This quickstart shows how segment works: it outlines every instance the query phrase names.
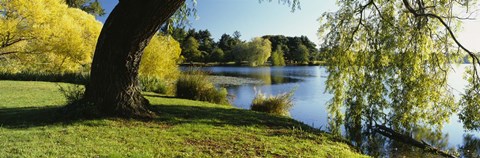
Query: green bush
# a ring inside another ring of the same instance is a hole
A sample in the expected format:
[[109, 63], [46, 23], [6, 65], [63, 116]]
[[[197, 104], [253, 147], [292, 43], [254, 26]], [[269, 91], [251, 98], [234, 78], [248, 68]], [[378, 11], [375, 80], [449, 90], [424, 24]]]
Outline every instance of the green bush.
[[228, 94], [226, 88], [216, 89], [215, 87], [207, 78], [206, 73], [199, 71], [190, 71], [180, 76], [176, 83], [176, 96], [180, 98], [196, 100], [209, 102], [219, 104], [225, 104], [225, 105], [229, 104], [227, 96]]
[[258, 91], [256, 96], [252, 102], [251, 106], [251, 110], [261, 112], [284, 116], [290, 116], [289, 111], [293, 106], [292, 97], [294, 93], [294, 89], [292, 91], [274, 96], [268, 96], [264, 94], [260, 91]]
[[154, 77], [139, 77], [140, 86], [142, 91], [147, 92], [153, 92], [163, 94], [167, 94], [168, 92], [167, 84], [162, 80]]
[[83, 85], [72, 85], [62, 86], [58, 85], [60, 93], [61, 91], [62, 93], [66, 99], [68, 103], [68, 104], [72, 104], [79, 101], [83, 98], [85, 91], [85, 89]]

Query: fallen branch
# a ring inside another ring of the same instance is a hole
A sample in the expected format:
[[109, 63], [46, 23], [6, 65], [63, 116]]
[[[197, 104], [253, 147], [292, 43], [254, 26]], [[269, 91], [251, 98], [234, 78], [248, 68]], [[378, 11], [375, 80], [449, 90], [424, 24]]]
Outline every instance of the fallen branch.
[[456, 158], [457, 156], [451, 154], [435, 147], [434, 147], [427, 143], [423, 141], [418, 141], [408, 136], [395, 131], [392, 129], [382, 125], [375, 125], [375, 132], [379, 133], [391, 139], [407, 144], [423, 149], [423, 150], [434, 154], [438, 154], [442, 156], [452, 158]]

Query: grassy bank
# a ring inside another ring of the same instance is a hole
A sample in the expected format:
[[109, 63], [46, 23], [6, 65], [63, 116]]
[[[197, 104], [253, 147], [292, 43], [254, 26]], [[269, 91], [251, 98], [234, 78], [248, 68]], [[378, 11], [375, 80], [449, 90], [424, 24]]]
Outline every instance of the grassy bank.
[[159, 117], [149, 121], [110, 119], [69, 121], [67, 122], [57, 119], [57, 111], [65, 102], [55, 83], [39, 82], [0, 81], [0, 157], [163, 157], [300, 157], [358, 157], [362, 156], [347, 145], [339, 141], [328, 134], [312, 129], [307, 126], [296, 121], [285, 117], [280, 117], [208, 103], [171, 98], [147, 94], [148, 98], [153, 105], [153, 109], [159, 113]]

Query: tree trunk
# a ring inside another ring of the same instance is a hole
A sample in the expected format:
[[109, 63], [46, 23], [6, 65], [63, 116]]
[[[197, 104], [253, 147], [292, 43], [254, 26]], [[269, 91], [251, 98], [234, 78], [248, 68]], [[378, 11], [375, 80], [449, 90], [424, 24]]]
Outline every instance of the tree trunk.
[[101, 115], [132, 118], [145, 117], [151, 117], [155, 114], [147, 109], [149, 102], [141, 95], [138, 83], [138, 71], [141, 59], [144, 49], [161, 25], [171, 17], [175, 12], [179, 8], [184, 4], [185, 0], [119, 0], [119, 4], [114, 9], [106, 21], [99, 37], [96, 48], [91, 69], [91, 74], [90, 83], [87, 85], [84, 100], [95, 107]]

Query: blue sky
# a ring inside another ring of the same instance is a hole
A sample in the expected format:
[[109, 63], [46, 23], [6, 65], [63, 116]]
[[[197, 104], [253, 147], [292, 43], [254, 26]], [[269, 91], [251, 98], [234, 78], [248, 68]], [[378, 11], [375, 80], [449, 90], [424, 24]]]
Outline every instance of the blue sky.
[[[291, 7], [283, 4], [279, 4], [277, 0], [270, 2], [265, 2], [259, 3], [258, 0], [198, 0], [197, 8], [198, 19], [191, 20], [191, 27], [202, 30], [207, 29], [211, 32], [214, 39], [218, 40], [223, 33], [231, 34], [235, 31], [240, 31], [244, 40], [250, 40], [251, 38], [265, 35], [308, 36], [313, 41], [318, 44], [319, 42], [316, 34], [319, 24], [317, 20], [324, 11], [334, 11], [334, 1], [318, 0], [301, 0], [301, 9], [291, 13]], [[113, 0], [100, 0], [108, 14], [114, 6], [119, 1]], [[105, 21], [106, 16], [98, 18], [101, 21]]]
[[[320, 42], [317, 36], [317, 31], [319, 27], [318, 19], [322, 13], [327, 12], [335, 11], [337, 8], [334, 0], [301, 0], [301, 9], [292, 13], [289, 6], [280, 4], [276, 1], [259, 3], [258, 0], [197, 0], [198, 4], [197, 9], [198, 19], [191, 21], [193, 29], [208, 29], [216, 41], [224, 33], [231, 34], [235, 31], [240, 31], [244, 40], [248, 40], [254, 37], [266, 35], [275, 35], [298, 36], [304, 35], [308, 37], [318, 45]], [[458, 34], [460, 40], [467, 48], [480, 51], [480, 20], [464, 21], [463, 31]], [[118, 0], [100, 0], [100, 2], [108, 14], [103, 17], [97, 18], [103, 22], [116, 4], [118, 3]]]

